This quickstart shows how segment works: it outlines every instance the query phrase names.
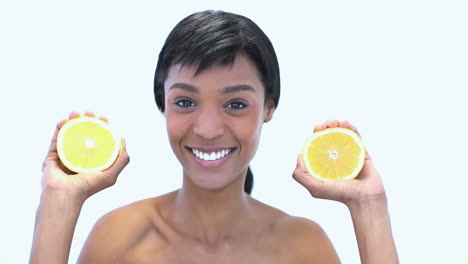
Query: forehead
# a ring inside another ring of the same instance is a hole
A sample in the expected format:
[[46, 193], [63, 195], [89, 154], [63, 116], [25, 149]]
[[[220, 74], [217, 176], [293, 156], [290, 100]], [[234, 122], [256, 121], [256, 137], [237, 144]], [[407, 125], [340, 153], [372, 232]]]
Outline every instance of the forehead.
[[254, 62], [246, 55], [242, 54], [238, 54], [232, 64], [224, 65], [215, 65], [207, 68], [201, 72], [195, 74], [199, 65], [180, 66], [180, 64], [174, 65], [169, 68], [168, 76], [165, 82], [165, 87], [166, 95], [170, 86], [175, 83], [187, 83], [201, 88], [206, 87], [215, 87], [219, 89], [224, 87], [242, 84], [243, 85], [249, 85], [259, 92], [264, 92], [264, 87], [260, 77], [260, 74]]

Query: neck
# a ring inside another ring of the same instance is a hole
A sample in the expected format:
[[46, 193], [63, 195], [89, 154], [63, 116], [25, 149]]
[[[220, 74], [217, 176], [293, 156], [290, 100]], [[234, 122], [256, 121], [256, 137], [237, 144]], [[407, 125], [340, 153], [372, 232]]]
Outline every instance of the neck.
[[225, 241], [243, 232], [242, 226], [245, 230], [245, 222], [251, 218], [250, 202], [250, 197], [243, 190], [244, 177], [240, 177], [229, 186], [220, 190], [210, 190], [202, 189], [192, 184], [188, 178], [184, 176], [184, 181], [183, 188], [178, 191], [175, 199], [173, 220], [178, 230], [183, 235], [193, 239], [211, 244], [216, 242]]

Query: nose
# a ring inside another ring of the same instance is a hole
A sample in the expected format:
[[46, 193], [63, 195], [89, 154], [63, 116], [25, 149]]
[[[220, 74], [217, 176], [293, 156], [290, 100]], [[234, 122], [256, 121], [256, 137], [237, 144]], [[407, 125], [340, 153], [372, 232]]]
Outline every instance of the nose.
[[195, 134], [203, 138], [203, 139], [210, 140], [215, 139], [219, 137], [224, 134], [224, 122], [222, 117], [220, 113], [215, 109], [205, 109], [201, 111], [197, 116], [194, 122], [193, 130]]

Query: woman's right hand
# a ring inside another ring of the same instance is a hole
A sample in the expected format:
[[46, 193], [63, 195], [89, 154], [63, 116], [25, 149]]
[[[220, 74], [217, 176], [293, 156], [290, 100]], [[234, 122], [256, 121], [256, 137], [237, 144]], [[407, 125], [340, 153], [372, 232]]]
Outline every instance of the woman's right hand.
[[[129, 157], [127, 153], [124, 140], [122, 139], [120, 152], [117, 159], [111, 167], [104, 171], [95, 173], [83, 173], [75, 174], [64, 167], [59, 159], [56, 146], [58, 132], [64, 123], [70, 119], [75, 118], [80, 116], [80, 114], [75, 112], [69, 113], [69, 118], [61, 121], [58, 124], [52, 139], [49, 150], [43, 164], [42, 173], [43, 171], [42, 184], [43, 192], [47, 192], [60, 193], [83, 201], [92, 195], [104, 189], [113, 185], [116, 181], [119, 174], [129, 162]], [[87, 112], [83, 115], [94, 117], [94, 113]], [[98, 117], [103, 121], [107, 122], [106, 117]]]

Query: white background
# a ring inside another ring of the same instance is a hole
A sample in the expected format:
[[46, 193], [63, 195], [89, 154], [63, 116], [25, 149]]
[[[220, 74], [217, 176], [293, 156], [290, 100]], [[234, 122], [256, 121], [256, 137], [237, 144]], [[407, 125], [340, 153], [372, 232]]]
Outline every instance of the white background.
[[388, 196], [394, 236], [402, 263], [468, 263], [467, 169], [468, 158], [467, 121], [468, 55], [468, 10], [466, 1], [313, 1], [305, 2], [283, 1], [279, 4], [251, 1], [236, 1], [224, 4], [219, 1], [105, 1], [13, 1], [0, 3], [0, 92], [1, 122], [0, 263], [26, 263], [29, 256], [36, 208], [40, 197], [41, 165], [56, 123], [72, 111], [94, 111], [108, 116], [112, 125], [126, 140], [132, 161], [121, 175], [116, 185], [90, 198], [84, 206], [77, 226], [69, 263], [75, 262], [83, 243], [95, 221], [108, 211], [140, 199], [160, 195], [175, 189], [181, 184], [180, 167], [168, 145], [164, 119], [154, 104], [152, 85], [157, 56], [168, 33], [179, 20], [196, 11], [216, 8], [249, 16], [266, 32], [275, 46], [281, 67], [282, 93], [279, 107], [273, 120], [265, 125], [259, 149], [251, 165], [255, 176], [254, 197], [291, 214], [308, 217], [319, 223], [329, 235], [343, 263], [360, 263], [350, 216], [345, 206], [334, 202], [314, 199], [291, 178], [297, 155], [314, 125], [328, 119], [348, 119], [357, 125], [384, 181]]

